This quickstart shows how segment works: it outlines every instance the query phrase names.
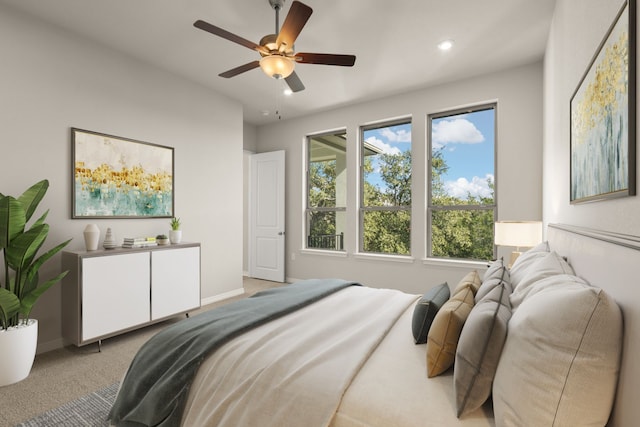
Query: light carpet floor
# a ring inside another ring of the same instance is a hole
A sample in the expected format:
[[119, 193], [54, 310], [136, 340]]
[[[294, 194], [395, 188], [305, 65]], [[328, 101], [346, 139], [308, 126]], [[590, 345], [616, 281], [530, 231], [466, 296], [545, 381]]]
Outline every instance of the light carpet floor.
[[[183, 318], [179, 316], [164, 322], [104, 340], [102, 344], [102, 352], [98, 352], [97, 344], [80, 347], [71, 346], [37, 355], [30, 376], [18, 383], [0, 388], [0, 427], [13, 427], [20, 423], [120, 381], [138, 349], [152, 336], [164, 328]], [[279, 283], [245, 278], [243, 284], [245, 291], [244, 295], [206, 306], [195, 312], [192, 315], [247, 296], [261, 290], [282, 285]]]
[[115, 383], [107, 387], [91, 393], [78, 399], [46, 412], [23, 423], [18, 424], [16, 427], [79, 427], [83, 426], [96, 427], [108, 427], [109, 423], [107, 419], [108, 414], [112, 405], [115, 401], [118, 390], [119, 383]]

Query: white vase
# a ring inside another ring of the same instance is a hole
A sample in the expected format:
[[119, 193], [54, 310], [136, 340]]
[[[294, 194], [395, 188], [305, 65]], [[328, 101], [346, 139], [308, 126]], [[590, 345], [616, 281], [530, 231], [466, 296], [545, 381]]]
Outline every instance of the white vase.
[[98, 245], [100, 234], [100, 230], [96, 224], [88, 224], [85, 228], [84, 233], [83, 231], [84, 237], [86, 250], [89, 251], [98, 250]]
[[0, 330], [0, 387], [18, 382], [26, 378], [29, 374], [33, 364], [36, 352], [38, 331], [38, 322], [34, 319], [30, 319], [26, 325], [24, 324], [4, 330]]
[[180, 230], [170, 230], [169, 233], [169, 237], [170, 241], [172, 244], [176, 244], [181, 242], [182, 235], [182, 231]]

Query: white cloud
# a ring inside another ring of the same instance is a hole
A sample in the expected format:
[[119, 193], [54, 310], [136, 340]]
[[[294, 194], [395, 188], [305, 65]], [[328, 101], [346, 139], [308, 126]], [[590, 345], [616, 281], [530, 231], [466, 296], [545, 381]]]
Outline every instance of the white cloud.
[[492, 195], [492, 191], [489, 186], [489, 180], [494, 183], [494, 177], [492, 174], [488, 174], [483, 178], [474, 176], [470, 182], [466, 178], [462, 177], [454, 181], [446, 181], [444, 184], [445, 192], [454, 197], [465, 200], [467, 199], [469, 195], [476, 197], [489, 197]]
[[473, 144], [483, 142], [485, 139], [481, 132], [476, 128], [474, 124], [467, 120], [462, 118], [457, 118], [453, 120], [444, 120], [434, 123], [432, 130], [432, 143], [435, 148], [440, 148], [447, 144], [454, 143]]
[[411, 132], [405, 129], [401, 129], [394, 131], [390, 128], [382, 128], [380, 131], [381, 135], [391, 142], [411, 142]]
[[401, 150], [386, 143], [379, 139], [374, 137], [366, 138], [366, 142], [380, 149], [383, 153], [388, 154], [395, 154], [393, 155], [401, 154]]

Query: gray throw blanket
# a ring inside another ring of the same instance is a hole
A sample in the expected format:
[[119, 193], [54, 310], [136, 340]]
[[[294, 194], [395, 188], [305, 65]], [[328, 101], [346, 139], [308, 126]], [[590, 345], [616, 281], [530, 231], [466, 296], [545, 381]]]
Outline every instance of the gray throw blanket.
[[108, 416], [113, 425], [125, 427], [154, 426], [179, 426], [192, 382], [202, 361], [217, 348], [246, 331], [301, 308], [337, 291], [358, 283], [335, 279], [315, 279], [298, 282], [294, 284], [261, 292], [249, 298], [228, 304], [182, 321], [160, 332], [143, 345], [132, 362], [122, 384], [116, 400]]

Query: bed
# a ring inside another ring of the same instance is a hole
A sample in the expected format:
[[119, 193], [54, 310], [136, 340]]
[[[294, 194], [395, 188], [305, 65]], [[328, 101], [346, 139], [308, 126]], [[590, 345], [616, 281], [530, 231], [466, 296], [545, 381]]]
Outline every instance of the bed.
[[[294, 310], [273, 310], [256, 323], [242, 306], [238, 313], [222, 313], [213, 322], [228, 333], [231, 324], [240, 326], [218, 341], [218, 332], [203, 332], [204, 322], [192, 328], [194, 336], [209, 345], [199, 357], [184, 357], [195, 347], [187, 332], [190, 319], [179, 323], [182, 327], [151, 345], [146, 358], [139, 353], [125, 377], [110, 417], [113, 425], [258, 426], [403, 427], [424, 426], [606, 425], [630, 425], [637, 417], [631, 396], [637, 383], [637, 373], [621, 352], [636, 344], [629, 339], [629, 321], [624, 339], [621, 310], [611, 294], [619, 299], [620, 286], [604, 290], [596, 286], [612, 286], [590, 257], [602, 255], [597, 250], [612, 253], [607, 244], [623, 251], [613, 262], [637, 251], [566, 226], [549, 225], [548, 241], [522, 256], [521, 265], [507, 270], [499, 259], [491, 263], [486, 271], [468, 272], [457, 283], [436, 285], [424, 295], [411, 295], [392, 289], [375, 289], [340, 280], [311, 280], [289, 286], [305, 296], [293, 298]], [[255, 298], [259, 303], [289, 298], [288, 288]], [[308, 289], [323, 289], [320, 295], [307, 296]], [[180, 376], [178, 385], [166, 385]]]

